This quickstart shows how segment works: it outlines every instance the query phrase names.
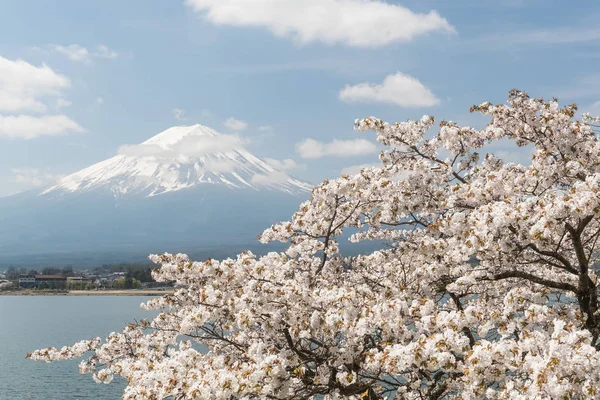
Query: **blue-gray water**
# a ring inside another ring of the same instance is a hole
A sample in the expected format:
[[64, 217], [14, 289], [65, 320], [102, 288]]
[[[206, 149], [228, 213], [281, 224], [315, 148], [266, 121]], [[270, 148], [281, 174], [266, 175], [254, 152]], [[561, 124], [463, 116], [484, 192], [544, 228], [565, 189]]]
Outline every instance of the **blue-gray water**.
[[147, 301], [150, 297], [130, 296], [91, 296], [87, 297], [69, 296], [0, 296], [0, 399], [22, 400], [85, 399], [105, 400], [120, 399], [125, 383], [116, 379], [109, 385], [95, 383], [90, 375], [79, 375], [77, 366], [80, 360], [54, 362], [50, 364], [43, 362], [25, 359], [26, 353], [49, 346], [60, 347], [82, 340], [98, 336], [105, 338], [110, 332], [119, 330], [135, 319], [148, 318], [153, 315], [139, 308], [140, 303]]

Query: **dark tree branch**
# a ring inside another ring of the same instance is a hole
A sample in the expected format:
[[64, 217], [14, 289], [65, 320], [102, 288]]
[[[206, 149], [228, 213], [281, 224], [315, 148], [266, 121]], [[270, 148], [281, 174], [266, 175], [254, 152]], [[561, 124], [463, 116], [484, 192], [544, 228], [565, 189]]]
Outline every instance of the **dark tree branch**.
[[490, 280], [497, 281], [505, 279], [513, 278], [517, 278], [524, 279], [533, 283], [534, 283], [551, 288], [574, 292], [574, 293], [578, 293], [578, 288], [571, 284], [563, 282], [558, 282], [542, 278], [535, 275], [520, 271], [512, 270], [514, 271], [507, 271], [494, 275], [490, 278], [483, 280]]

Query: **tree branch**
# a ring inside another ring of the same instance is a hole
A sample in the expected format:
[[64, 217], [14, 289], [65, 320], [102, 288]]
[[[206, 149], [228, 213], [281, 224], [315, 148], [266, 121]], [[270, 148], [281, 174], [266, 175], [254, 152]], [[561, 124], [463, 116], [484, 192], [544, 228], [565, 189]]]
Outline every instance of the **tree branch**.
[[535, 275], [520, 271], [512, 270], [514, 271], [507, 271], [494, 275], [490, 278], [483, 280], [491, 280], [495, 281], [512, 278], [520, 278], [546, 287], [568, 291], [578, 294], [578, 290], [577, 287], [571, 284], [563, 282], [558, 282], [542, 278]]

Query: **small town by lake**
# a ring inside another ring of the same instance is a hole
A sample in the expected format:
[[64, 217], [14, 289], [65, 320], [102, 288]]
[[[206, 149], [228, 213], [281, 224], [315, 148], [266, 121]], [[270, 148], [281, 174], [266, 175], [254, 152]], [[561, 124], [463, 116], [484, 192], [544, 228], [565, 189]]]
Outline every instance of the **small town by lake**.
[[71, 267], [56, 268], [52, 267], [47, 267], [40, 270], [23, 268], [17, 269], [13, 267], [0, 272], [0, 295], [41, 295], [45, 296], [54, 295], [87, 296], [138, 296], [161, 295], [174, 289], [168, 284], [154, 282], [152, 275], [152, 264], [115, 264], [113, 265], [104, 265], [91, 269], [79, 269], [75, 270]]

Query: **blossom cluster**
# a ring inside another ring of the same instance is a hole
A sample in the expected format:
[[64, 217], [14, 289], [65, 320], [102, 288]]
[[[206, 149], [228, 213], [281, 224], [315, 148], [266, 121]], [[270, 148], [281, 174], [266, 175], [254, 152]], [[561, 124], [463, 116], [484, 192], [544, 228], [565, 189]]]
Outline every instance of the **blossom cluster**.
[[[484, 103], [471, 109], [490, 117], [491, 122], [481, 130], [442, 120], [434, 133], [434, 117], [426, 116], [417, 121], [389, 124], [372, 117], [355, 122], [357, 131], [372, 130], [387, 149], [380, 154], [381, 166], [368, 168], [355, 175], [322, 182], [289, 221], [276, 224], [260, 235], [261, 242], [281, 241], [289, 244], [285, 251], [258, 256], [246, 251], [234, 259], [193, 261], [183, 254], [153, 255], [149, 258], [160, 266], [153, 275], [157, 281], [176, 282], [177, 291], [146, 302], [145, 308], [161, 311], [155, 319], [130, 325], [102, 341], [95, 339], [66, 348], [37, 350], [29, 357], [49, 361], [79, 357], [90, 351], [79, 369], [106, 383], [116, 374], [128, 379], [123, 399], [341, 399], [543, 399], [600, 397], [600, 315], [597, 292], [597, 242], [600, 235], [600, 145], [590, 118], [576, 119], [576, 106], [560, 107], [556, 100], [544, 101], [515, 90], [510, 93], [507, 104]], [[499, 140], [531, 149], [531, 162], [525, 165], [503, 161], [489, 150]], [[342, 254], [337, 239], [350, 229], [352, 241], [376, 240], [385, 243], [378, 250], [351, 258]]]

